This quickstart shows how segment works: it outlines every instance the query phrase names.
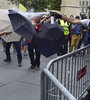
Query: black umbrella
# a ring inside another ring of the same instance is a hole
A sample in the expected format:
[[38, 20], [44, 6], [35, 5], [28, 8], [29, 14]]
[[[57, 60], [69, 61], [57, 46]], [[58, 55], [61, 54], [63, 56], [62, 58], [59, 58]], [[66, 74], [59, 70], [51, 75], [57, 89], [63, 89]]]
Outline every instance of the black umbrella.
[[13, 10], [9, 10], [9, 17], [11, 21], [14, 31], [23, 37], [25, 37], [27, 40], [32, 41], [34, 37], [36, 34], [36, 32], [30, 21], [25, 17], [19, 13]]
[[47, 57], [48, 57], [56, 53], [60, 52], [60, 50], [64, 40], [64, 32], [62, 28], [56, 23], [54, 24], [47, 23], [43, 25], [42, 28], [41, 32], [38, 33], [38, 37], [36, 43], [37, 50], [42, 54]]
[[60, 52], [60, 49], [64, 40], [64, 34], [63, 30], [57, 23], [53, 24], [47, 23], [42, 26], [42, 28], [41, 33], [40, 31], [37, 35], [36, 32], [30, 21], [27, 21], [29, 20], [20, 14], [12, 10], [8, 11], [10, 12], [9, 16], [13, 27], [14, 31], [19, 34], [23, 37], [24, 37], [28, 40], [30, 41], [34, 40], [34, 41], [36, 44], [37, 50], [42, 54], [47, 57], [48, 57], [56, 53]]

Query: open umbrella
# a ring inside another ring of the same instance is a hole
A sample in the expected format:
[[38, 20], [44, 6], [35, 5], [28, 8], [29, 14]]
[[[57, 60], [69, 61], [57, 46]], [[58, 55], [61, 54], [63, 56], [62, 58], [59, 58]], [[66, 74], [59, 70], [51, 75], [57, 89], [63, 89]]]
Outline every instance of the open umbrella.
[[9, 14], [8, 10], [0, 10], [0, 31], [1, 31], [5, 30], [9, 25], [10, 27], [10, 21], [8, 15]]
[[32, 41], [34, 37], [36, 34], [36, 32], [30, 21], [24, 16], [17, 12], [13, 10], [9, 10], [9, 17], [11, 21], [14, 31], [23, 37], [25, 37], [27, 40]]
[[15, 11], [11, 10], [9, 12], [10, 14], [9, 15], [14, 31], [24, 37], [28, 40], [32, 42], [33, 42], [34, 39], [34, 42], [36, 45], [37, 50], [42, 54], [47, 57], [48, 57], [54, 54], [59, 52], [64, 40], [64, 34], [63, 30], [57, 23], [53, 24], [48, 23], [44, 24], [43, 23], [42, 29], [37, 35], [36, 32], [30, 21], [25, 17], [19, 13]]
[[8, 16], [9, 12], [8, 10], [1, 9], [0, 12], [0, 31], [12, 31], [12, 34], [6, 35], [1, 36], [1, 38], [5, 40], [7, 42], [16, 41], [20, 40], [20, 36], [14, 32], [9, 18]]
[[64, 32], [62, 28], [56, 23], [54, 24], [47, 23], [43, 24], [41, 32], [38, 33], [38, 38], [35, 40], [37, 40], [36, 43], [37, 50], [42, 54], [47, 57], [48, 57], [56, 53], [60, 52], [60, 50], [64, 40]]

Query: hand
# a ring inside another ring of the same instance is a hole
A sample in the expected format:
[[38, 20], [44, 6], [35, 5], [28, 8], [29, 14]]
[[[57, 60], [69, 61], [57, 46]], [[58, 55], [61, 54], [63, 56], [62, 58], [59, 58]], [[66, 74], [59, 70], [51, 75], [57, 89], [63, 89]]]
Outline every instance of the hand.
[[11, 34], [13, 32], [9, 31], [11, 32], [0, 32], [0, 36], [5, 35]]
[[61, 19], [62, 17], [62, 15], [55, 12], [50, 12], [51, 16], [53, 16], [57, 19]]
[[9, 31], [11, 32], [6, 32], [3, 34], [8, 35], [12, 33], [13, 32]]
[[54, 15], [56, 19], [62, 19], [62, 15], [55, 12]]

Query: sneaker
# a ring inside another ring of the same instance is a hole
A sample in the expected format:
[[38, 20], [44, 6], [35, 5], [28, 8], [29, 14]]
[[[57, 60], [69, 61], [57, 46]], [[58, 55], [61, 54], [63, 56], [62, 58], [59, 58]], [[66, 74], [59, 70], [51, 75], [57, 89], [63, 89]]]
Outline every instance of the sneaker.
[[23, 56], [27, 56], [26, 52], [25, 54], [24, 52]]
[[31, 65], [29, 69], [36, 69], [34, 68], [36, 67]]
[[18, 67], [22, 67], [22, 64], [20, 63], [19, 62]]
[[40, 70], [40, 67], [38, 66], [37, 65], [36, 70]]
[[4, 59], [4, 62], [11, 62], [11, 59]]
[[40, 68], [36, 68], [36, 70], [40, 70]]

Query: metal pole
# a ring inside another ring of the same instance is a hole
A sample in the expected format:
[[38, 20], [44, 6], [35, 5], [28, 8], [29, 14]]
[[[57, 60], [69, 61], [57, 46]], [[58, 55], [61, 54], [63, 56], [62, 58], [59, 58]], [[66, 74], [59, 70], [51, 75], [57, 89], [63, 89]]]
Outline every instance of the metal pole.
[[[77, 100], [65, 87], [52, 75], [46, 68], [44, 70], [43, 68], [43, 73], [47, 74], [46, 75], [47, 77], [48, 75], [48, 77], [52, 82], [60, 91], [67, 99], [68, 100]], [[47, 91], [46, 90], [46, 92], [47, 92]]]

